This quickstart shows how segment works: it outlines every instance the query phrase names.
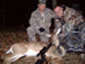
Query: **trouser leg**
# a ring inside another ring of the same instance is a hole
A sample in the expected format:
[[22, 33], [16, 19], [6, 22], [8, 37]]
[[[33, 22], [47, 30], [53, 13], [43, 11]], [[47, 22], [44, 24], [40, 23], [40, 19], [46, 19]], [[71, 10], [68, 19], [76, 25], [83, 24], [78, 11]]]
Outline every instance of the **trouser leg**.
[[44, 36], [40, 35], [40, 40], [43, 42], [48, 42], [49, 41], [49, 37]]
[[28, 27], [27, 30], [27, 34], [29, 42], [30, 41], [36, 41], [36, 36], [35, 35], [36, 33], [32, 27]]

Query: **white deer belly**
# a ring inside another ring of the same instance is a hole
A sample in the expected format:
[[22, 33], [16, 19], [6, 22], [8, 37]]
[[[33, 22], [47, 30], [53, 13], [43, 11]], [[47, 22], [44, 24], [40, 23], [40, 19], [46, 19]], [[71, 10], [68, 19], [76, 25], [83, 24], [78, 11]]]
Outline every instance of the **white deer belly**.
[[26, 52], [26, 56], [35, 56], [39, 53], [34, 50], [31, 49]]

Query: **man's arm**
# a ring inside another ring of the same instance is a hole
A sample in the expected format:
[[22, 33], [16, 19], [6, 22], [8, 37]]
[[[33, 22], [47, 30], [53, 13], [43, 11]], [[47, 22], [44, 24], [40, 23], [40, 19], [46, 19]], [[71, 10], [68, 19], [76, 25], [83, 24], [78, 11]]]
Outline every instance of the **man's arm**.
[[37, 32], [37, 33], [41, 34], [46, 30], [44, 28], [40, 27], [40, 25], [38, 23], [37, 17], [38, 18], [36, 13], [34, 12], [33, 12], [29, 21], [30, 26], [32, 26]]
[[30, 26], [34, 27], [34, 28], [38, 29], [39, 26], [37, 22], [37, 18], [35, 13], [33, 12], [29, 21]]
[[39, 29], [40, 27], [37, 20], [37, 16], [35, 12], [34, 11], [31, 15], [31, 17], [29, 21], [30, 26], [34, 28], [38, 33], [40, 33]]

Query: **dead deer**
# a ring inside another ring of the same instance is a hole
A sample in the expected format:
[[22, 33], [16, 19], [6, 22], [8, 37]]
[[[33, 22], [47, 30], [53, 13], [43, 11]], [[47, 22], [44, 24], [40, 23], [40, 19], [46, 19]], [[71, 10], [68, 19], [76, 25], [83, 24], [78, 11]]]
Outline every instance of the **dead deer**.
[[[10, 48], [10, 49], [5, 53], [10, 55], [11, 56], [7, 56], [4, 61], [5, 64], [11, 64], [11, 63], [16, 61], [22, 57], [25, 56], [29, 56], [27, 57], [32, 56], [36, 56], [42, 48], [48, 45], [47, 43], [39, 42], [28, 42], [30, 43], [26, 42], [27, 43], [23, 42], [20, 42], [22, 43], [17, 43], [13, 44]], [[51, 36], [53, 40], [53, 44], [54, 44], [56, 45], [51, 46], [48, 51], [47, 51], [45, 55], [48, 57], [57, 58], [61, 59], [65, 54], [65, 49], [61, 46], [59, 47], [61, 51], [63, 53], [60, 54], [57, 50], [58, 45], [59, 46], [59, 39], [57, 37], [58, 33], [59, 35], [60, 30], [60, 28], [55, 34]], [[46, 36], [50, 37], [50, 35], [48, 35]]]

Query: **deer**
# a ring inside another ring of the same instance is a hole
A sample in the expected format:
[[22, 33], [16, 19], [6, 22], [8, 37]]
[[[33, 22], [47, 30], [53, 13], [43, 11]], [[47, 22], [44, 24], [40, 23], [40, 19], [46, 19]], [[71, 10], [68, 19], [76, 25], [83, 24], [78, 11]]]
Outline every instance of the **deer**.
[[[22, 57], [24, 56], [29, 57], [31, 56], [36, 57], [36, 56], [39, 52], [39, 51], [44, 48], [42, 47], [46, 47], [48, 44], [49, 43], [40, 42], [36, 41], [38, 42], [31, 41], [33, 42], [24, 42], [16, 43], [12, 45], [11, 46], [8, 51], [7, 50], [5, 54], [9, 56], [6, 56], [4, 60], [4, 64], [10, 64], [16, 61]], [[51, 37], [52, 41], [52, 44], [55, 44], [51, 46], [45, 54], [47, 57], [57, 58], [62, 59], [62, 58], [65, 54], [66, 53], [64, 47], [60, 46], [59, 43], [59, 39], [57, 38], [59, 33], [60, 33], [61, 29], [58, 29], [55, 33], [51, 35], [52, 34], [46, 34], [46, 36]], [[57, 47], [59, 47], [61, 51], [61, 55], [57, 50]]]

